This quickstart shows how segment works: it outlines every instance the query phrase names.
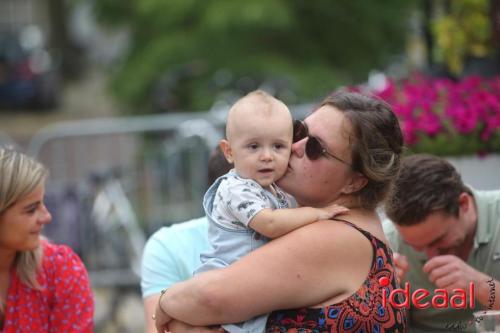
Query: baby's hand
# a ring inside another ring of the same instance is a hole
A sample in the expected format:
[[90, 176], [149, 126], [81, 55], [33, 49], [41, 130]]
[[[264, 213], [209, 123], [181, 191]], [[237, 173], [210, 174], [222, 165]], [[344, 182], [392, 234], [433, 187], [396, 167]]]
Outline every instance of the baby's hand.
[[332, 204], [332, 205], [322, 208], [318, 209], [319, 213], [318, 218], [320, 220], [330, 219], [338, 215], [344, 214], [345, 213], [349, 211], [349, 209], [343, 206], [338, 205], [336, 204]]

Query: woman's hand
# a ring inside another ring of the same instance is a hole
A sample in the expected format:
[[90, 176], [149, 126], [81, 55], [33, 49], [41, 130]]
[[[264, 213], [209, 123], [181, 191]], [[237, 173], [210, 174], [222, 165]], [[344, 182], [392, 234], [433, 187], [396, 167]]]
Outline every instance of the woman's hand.
[[169, 324], [172, 320], [172, 319], [161, 307], [161, 298], [160, 296], [160, 300], [157, 305], [153, 317], [154, 322], [155, 320], [155, 326], [158, 333], [170, 332], [169, 331]]
[[197, 326], [192, 326], [183, 322], [175, 320], [171, 320], [168, 326], [169, 326], [170, 332], [175, 333], [223, 333], [226, 331], [223, 329], [219, 326], [215, 327]]

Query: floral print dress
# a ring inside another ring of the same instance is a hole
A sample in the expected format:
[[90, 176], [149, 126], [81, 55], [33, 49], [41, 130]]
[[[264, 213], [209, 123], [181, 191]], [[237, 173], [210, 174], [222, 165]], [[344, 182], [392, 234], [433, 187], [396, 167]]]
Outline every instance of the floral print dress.
[[82, 332], [89, 333], [93, 332], [93, 315], [94, 305], [87, 272], [79, 257], [68, 246], [52, 244], [46, 241], [42, 241], [43, 251], [42, 265], [38, 273], [37, 278], [42, 290], [35, 290], [23, 284], [13, 269], [11, 273], [3, 324], [3, 328], [0, 328], [0, 333], [71, 333]]

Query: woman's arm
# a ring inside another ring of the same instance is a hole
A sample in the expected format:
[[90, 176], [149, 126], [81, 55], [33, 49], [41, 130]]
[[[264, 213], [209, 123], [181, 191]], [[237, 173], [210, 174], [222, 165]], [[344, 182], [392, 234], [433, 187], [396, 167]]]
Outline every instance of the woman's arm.
[[142, 259], [141, 274], [141, 286], [143, 298], [144, 310], [146, 326], [146, 333], [156, 333], [155, 322], [151, 319], [159, 300], [161, 290], [169, 287], [173, 284], [190, 278], [192, 273], [200, 262], [200, 253], [209, 247], [208, 241], [206, 236], [208, 220], [203, 217], [198, 219], [186, 222], [166, 228], [162, 228], [155, 232], [148, 240], [144, 248]]
[[365, 279], [370, 267], [372, 251], [369, 241], [358, 231], [342, 223], [330, 221], [321, 221], [296, 230], [265, 245], [227, 268], [206, 272], [184, 282], [175, 285], [166, 292], [161, 303], [162, 308], [171, 317], [193, 325], [208, 325], [243, 321], [257, 315], [270, 312], [274, 310], [315, 305], [350, 291], [356, 290]]
[[174, 320], [169, 323], [169, 330], [173, 333], [222, 333], [226, 332], [225, 330], [217, 326], [217, 327], [210, 328], [212, 327], [198, 326], [192, 326], [188, 324], [175, 320]]
[[160, 294], [154, 294], [147, 297], [143, 300], [145, 319], [146, 324], [145, 331], [147, 333], [157, 333], [156, 327], [155, 326], [155, 322], [152, 318], [156, 308]]

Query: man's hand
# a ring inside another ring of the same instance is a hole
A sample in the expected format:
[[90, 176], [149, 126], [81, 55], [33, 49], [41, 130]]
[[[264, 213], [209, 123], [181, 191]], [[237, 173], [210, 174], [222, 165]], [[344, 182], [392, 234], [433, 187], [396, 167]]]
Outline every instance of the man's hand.
[[453, 255], [443, 255], [434, 257], [428, 260], [423, 267], [423, 271], [428, 274], [429, 280], [439, 288], [445, 289], [449, 292], [452, 292], [456, 288], [467, 289], [470, 282], [478, 283], [486, 278], [484, 275], [465, 263], [463, 260]]
[[393, 254], [393, 258], [396, 271], [396, 276], [399, 283], [400, 283], [409, 269], [409, 264], [407, 259], [406, 256], [402, 255], [398, 253], [394, 252]]
[[470, 283], [474, 282], [475, 297], [482, 305], [491, 309], [500, 309], [500, 303], [496, 297], [496, 288], [498, 288], [498, 281], [487, 275], [477, 270], [470, 266], [461, 259], [453, 255], [444, 255], [434, 257], [427, 261], [422, 270], [428, 274], [429, 280], [439, 288], [445, 289], [449, 292], [453, 292], [453, 289], [468, 289]]

